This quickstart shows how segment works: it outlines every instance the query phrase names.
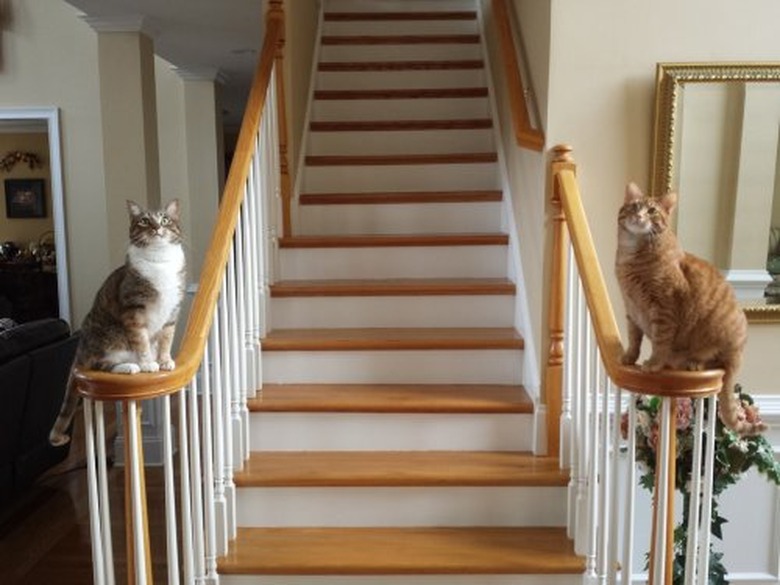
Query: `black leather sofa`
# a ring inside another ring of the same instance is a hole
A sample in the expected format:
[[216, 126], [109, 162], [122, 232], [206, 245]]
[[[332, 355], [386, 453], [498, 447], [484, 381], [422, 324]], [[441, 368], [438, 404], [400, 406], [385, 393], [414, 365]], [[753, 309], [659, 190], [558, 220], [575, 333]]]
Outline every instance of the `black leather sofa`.
[[67, 323], [59, 319], [44, 319], [25, 323], [0, 331], [0, 506], [13, 495], [28, 486], [42, 473], [67, 457], [71, 444], [53, 448], [48, 440], [49, 431], [58, 414], [64, 396], [70, 369], [76, 351], [77, 337], [71, 334]]

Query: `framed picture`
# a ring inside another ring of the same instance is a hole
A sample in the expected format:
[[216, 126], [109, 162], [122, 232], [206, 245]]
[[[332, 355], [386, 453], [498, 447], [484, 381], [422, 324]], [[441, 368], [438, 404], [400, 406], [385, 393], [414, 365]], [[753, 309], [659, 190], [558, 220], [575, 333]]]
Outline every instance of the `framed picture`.
[[5, 179], [5, 188], [6, 214], [7, 218], [39, 218], [46, 217], [46, 210], [44, 190], [44, 179]]

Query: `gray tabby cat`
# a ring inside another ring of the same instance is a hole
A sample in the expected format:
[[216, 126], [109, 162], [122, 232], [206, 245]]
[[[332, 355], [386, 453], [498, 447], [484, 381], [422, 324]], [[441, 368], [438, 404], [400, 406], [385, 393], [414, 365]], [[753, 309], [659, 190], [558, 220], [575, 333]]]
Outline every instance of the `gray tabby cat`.
[[[91, 309], [84, 320], [73, 366], [83, 370], [99, 370], [117, 373], [131, 374], [172, 370], [175, 366], [171, 351], [176, 322], [185, 287], [185, 260], [179, 218], [179, 202], [175, 199], [162, 210], [157, 211], [145, 210], [131, 200], [127, 202], [130, 219], [130, 243], [127, 251], [125, 264], [110, 274], [97, 293]], [[71, 373], [64, 402], [49, 436], [50, 443], [55, 446], [66, 444], [71, 438], [66, 434], [77, 407], [79, 398], [74, 388], [74, 379]]]

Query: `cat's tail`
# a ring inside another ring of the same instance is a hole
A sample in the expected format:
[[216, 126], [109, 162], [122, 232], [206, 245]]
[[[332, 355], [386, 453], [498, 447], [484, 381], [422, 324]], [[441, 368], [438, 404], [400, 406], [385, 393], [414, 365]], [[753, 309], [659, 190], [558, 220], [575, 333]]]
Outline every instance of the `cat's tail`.
[[718, 405], [719, 415], [721, 420], [725, 426], [741, 436], [753, 436], [761, 434], [769, 428], [762, 420], [748, 420], [748, 414], [742, 404], [739, 392], [735, 387], [733, 377], [733, 371], [727, 368], [723, 381], [723, 386], [718, 395]]
[[66, 444], [72, 439], [68, 434], [68, 430], [78, 407], [80, 397], [76, 391], [75, 386], [75, 381], [72, 370], [68, 380], [64, 399], [59, 414], [49, 434], [49, 441], [52, 446], [61, 446]]

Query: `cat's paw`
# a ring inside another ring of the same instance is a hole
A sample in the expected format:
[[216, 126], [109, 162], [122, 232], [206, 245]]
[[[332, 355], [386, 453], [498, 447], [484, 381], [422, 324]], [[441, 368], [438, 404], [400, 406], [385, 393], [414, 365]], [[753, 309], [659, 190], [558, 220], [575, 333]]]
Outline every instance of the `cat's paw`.
[[159, 369], [162, 371], [172, 371], [175, 367], [175, 361], [169, 357], [168, 359], [164, 359], [160, 360], [159, 365]]
[[685, 369], [689, 371], [700, 371], [704, 370], [704, 365], [701, 361], [690, 360], [685, 363]]
[[140, 371], [147, 373], [154, 373], [160, 371], [160, 364], [155, 361], [149, 361], [147, 362], [143, 362], [139, 363]]
[[113, 373], [128, 374], [132, 375], [140, 373], [142, 370], [138, 363], [128, 362], [118, 364], [112, 367], [111, 372]]
[[53, 446], [57, 447], [65, 445], [70, 442], [71, 438], [69, 435], [52, 430], [49, 436], [49, 443]]
[[657, 372], [662, 370], [665, 365], [661, 362], [651, 358], [642, 363], [641, 369], [645, 372]]

